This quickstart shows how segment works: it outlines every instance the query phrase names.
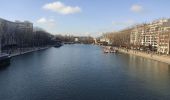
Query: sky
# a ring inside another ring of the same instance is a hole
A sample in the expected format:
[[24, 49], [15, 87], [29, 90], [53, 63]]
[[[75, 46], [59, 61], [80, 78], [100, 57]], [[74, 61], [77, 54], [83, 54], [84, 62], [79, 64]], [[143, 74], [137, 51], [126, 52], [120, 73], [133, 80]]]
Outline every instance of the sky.
[[69, 35], [78, 35], [85, 36], [89, 35], [92, 36], [96, 36], [102, 34], [102, 32], [106, 32], [117, 31], [131, 26], [135, 24], [138, 24], [146, 22], [150, 22], [157, 19], [162, 18], [170, 18], [170, 0], [0, 0], [0, 18], [6, 19], [12, 21], [18, 20], [22, 21], [27, 20], [35, 24], [34, 26], [40, 27], [53, 34]]

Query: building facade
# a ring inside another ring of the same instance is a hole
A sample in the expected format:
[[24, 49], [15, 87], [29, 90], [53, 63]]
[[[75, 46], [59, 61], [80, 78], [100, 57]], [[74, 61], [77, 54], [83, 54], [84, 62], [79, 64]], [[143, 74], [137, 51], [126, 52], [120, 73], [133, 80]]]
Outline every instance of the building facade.
[[159, 20], [154, 21], [151, 23], [147, 24], [139, 25], [133, 28], [132, 32], [131, 30], [130, 42], [132, 45], [143, 46], [151, 46], [156, 50], [157, 50], [158, 53], [169, 54], [169, 39], [170, 23], [170, 19], [161, 19]]
[[33, 33], [33, 23], [27, 22], [29, 21], [21, 22], [18, 21], [14, 22], [8, 21], [4, 19], [1, 19], [0, 17], [0, 36], [1, 44], [0, 42], [1, 46], [0, 47], [2, 47], [12, 45], [19, 45], [19, 40], [21, 39], [18, 39], [17, 35], [21, 35], [20, 38], [24, 38], [23, 36], [25, 35], [26, 36], [32, 33]]
[[159, 35], [159, 39], [158, 46], [159, 44], [158, 49], [157, 51], [159, 52], [157, 53], [170, 54], [170, 31], [166, 31], [168, 32], [160, 33]]
[[130, 36], [130, 43], [137, 46], [141, 45], [145, 45], [144, 42], [145, 44], [144, 40], [145, 41], [144, 37], [145, 35], [145, 26], [143, 23], [142, 25], [138, 25], [132, 29]]

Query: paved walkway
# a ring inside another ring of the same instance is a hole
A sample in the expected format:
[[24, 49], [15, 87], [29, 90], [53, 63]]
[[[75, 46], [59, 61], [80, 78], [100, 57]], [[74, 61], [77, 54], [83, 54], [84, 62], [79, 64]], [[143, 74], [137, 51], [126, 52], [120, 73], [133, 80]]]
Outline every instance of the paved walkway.
[[22, 51], [19, 49], [14, 50], [10, 53], [9, 53], [11, 57], [22, 55], [28, 53], [37, 51], [47, 49], [52, 46], [48, 46], [46, 47], [42, 47], [30, 48], [26, 48], [22, 49]]
[[133, 54], [134, 55], [143, 57], [155, 60], [169, 64], [170, 64], [170, 56], [165, 55], [161, 55], [150, 53], [143, 52], [134, 50], [120, 49], [119, 47], [119, 52], [130, 54]]
[[26, 50], [26, 51], [14, 53], [10, 55], [12, 57], [25, 54], [28, 53], [29, 53], [41, 50], [48, 49], [50, 47], [42, 47], [40, 48], [35, 48]]

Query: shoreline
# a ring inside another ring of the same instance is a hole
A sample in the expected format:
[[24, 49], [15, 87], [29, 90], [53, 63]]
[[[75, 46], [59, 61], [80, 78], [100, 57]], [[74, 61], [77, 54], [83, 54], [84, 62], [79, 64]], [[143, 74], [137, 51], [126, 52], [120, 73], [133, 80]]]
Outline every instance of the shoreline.
[[46, 47], [34, 48], [33, 49], [21, 52], [14, 53], [10, 54], [10, 57], [13, 57], [23, 55], [25, 54], [34, 52], [47, 49], [51, 47], [49, 46], [50, 47]]
[[149, 59], [155, 60], [158, 61], [165, 63], [170, 64], [170, 56], [165, 55], [161, 55], [151, 54], [153, 53], [150, 54], [138, 51], [134, 50], [130, 50], [122, 49], [119, 48], [118, 50], [119, 52], [128, 54], [142, 57]]

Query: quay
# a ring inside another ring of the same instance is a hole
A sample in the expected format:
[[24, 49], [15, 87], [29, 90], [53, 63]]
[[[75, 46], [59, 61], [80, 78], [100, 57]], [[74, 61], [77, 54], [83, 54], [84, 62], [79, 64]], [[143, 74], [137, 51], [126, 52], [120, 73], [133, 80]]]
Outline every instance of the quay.
[[170, 64], [170, 56], [166, 55], [161, 55], [152, 53], [148, 53], [135, 50], [125, 49], [120, 48], [117, 50], [121, 53], [125, 53], [128, 54], [142, 57], [154, 60], [162, 62], [169, 64]]
[[16, 52], [9, 55], [12, 57], [13, 57], [25, 54], [33, 52], [47, 49], [51, 47], [52, 46], [50, 46], [46, 47], [34, 48], [27, 50], [26, 50], [22, 52]]
[[4, 67], [10, 65], [10, 59], [13, 57], [17, 56], [22, 55], [33, 52], [43, 50], [50, 48], [50, 46], [46, 47], [36, 48], [29, 49], [21, 52], [20, 51], [13, 53], [9, 54], [5, 53], [0, 53], [0, 67]]

